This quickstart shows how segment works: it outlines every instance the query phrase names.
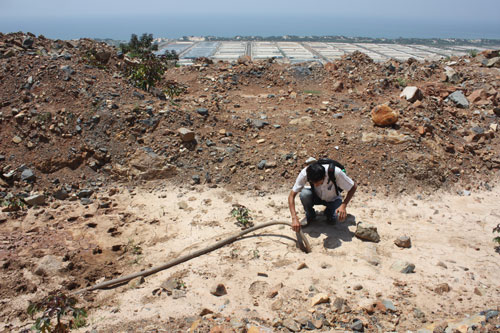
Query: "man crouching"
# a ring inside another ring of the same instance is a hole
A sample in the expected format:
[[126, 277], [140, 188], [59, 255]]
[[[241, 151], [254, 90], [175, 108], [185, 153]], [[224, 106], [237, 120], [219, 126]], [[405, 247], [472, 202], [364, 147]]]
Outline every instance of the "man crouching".
[[[355, 193], [357, 186], [355, 182], [345, 174], [343, 170], [333, 163], [330, 163], [320, 160], [301, 170], [291, 191], [288, 197], [288, 203], [292, 218], [292, 229], [297, 232], [301, 228], [295, 208], [295, 197], [300, 191], [300, 199], [305, 210], [307, 223], [313, 222], [316, 217], [316, 213], [314, 209], [314, 205], [322, 205], [326, 206], [325, 213], [328, 224], [334, 224], [337, 220], [344, 221], [347, 215], [346, 208]], [[342, 200], [341, 190], [348, 191], [344, 200]], [[306, 182], [310, 182], [311, 188], [304, 188]]]

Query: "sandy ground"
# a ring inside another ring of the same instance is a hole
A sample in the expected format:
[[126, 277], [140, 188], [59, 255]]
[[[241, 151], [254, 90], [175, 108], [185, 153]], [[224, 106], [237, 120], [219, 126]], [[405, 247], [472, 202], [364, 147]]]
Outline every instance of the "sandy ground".
[[[97, 292], [97, 299], [104, 305], [90, 313], [89, 322], [91, 327], [103, 328], [128, 320], [135, 321], [140, 319], [155, 320], [171, 317], [196, 316], [204, 309], [232, 317], [258, 317], [272, 321], [277, 314], [272, 305], [278, 298], [284, 302], [279, 311], [294, 303], [289, 312], [311, 311], [310, 296], [312, 290], [347, 299], [353, 309], [379, 297], [391, 300], [398, 309], [420, 309], [430, 322], [472, 314], [498, 305], [500, 298], [500, 266], [497, 253], [493, 250], [492, 229], [500, 220], [500, 187], [491, 192], [477, 193], [467, 196], [439, 193], [423, 198], [405, 196], [396, 198], [381, 198], [361, 194], [355, 197], [348, 210], [351, 215], [346, 222], [329, 227], [321, 220], [304, 229], [312, 245], [312, 253], [306, 254], [296, 247], [295, 235], [287, 226], [270, 227], [225, 247], [149, 277], [137, 289], [126, 286], [111, 290]], [[263, 197], [229, 193], [221, 189], [170, 189], [166, 186], [159, 186], [151, 190], [122, 191], [116, 199], [119, 204], [115, 211], [125, 210], [139, 218], [125, 228], [120, 236], [121, 242], [132, 242], [142, 247], [142, 252], [126, 273], [130, 273], [161, 264], [179, 256], [209, 245], [239, 230], [230, 214], [232, 204], [237, 203], [250, 208], [256, 224], [277, 220], [289, 221], [289, 211], [286, 203], [287, 193], [279, 193]], [[381, 239], [380, 244], [364, 242], [353, 236], [358, 221], [368, 222], [377, 226]], [[185, 286], [185, 297], [175, 298], [166, 294], [153, 295], [153, 291], [170, 277], [180, 278]], [[114, 222], [100, 219], [94, 233], [107, 247], [118, 241], [105, 232]], [[403, 274], [391, 270], [391, 264], [400, 259], [416, 264], [415, 274]], [[410, 250], [395, 247], [393, 240], [402, 235], [410, 236], [412, 243]], [[211, 286], [223, 282], [228, 294], [218, 298], [210, 294]], [[452, 290], [441, 295], [433, 290], [441, 283], [447, 283]], [[283, 285], [275, 299], [266, 298], [267, 292], [279, 284]], [[355, 285], [361, 285], [362, 289], [354, 291]], [[304, 262], [307, 268], [299, 269]]]
[[[262, 318], [270, 322], [281, 314], [294, 316], [315, 312], [310, 300], [316, 293], [327, 293], [332, 301], [337, 297], [345, 298], [352, 309], [356, 309], [379, 298], [389, 300], [404, 314], [397, 328], [415, 329], [443, 319], [458, 318], [497, 306], [500, 302], [500, 272], [499, 255], [494, 250], [492, 229], [500, 220], [500, 186], [490, 191], [464, 196], [442, 193], [419, 198], [415, 196], [379, 197], [358, 193], [348, 208], [348, 221], [331, 226], [320, 220], [303, 229], [312, 246], [312, 253], [306, 254], [297, 247], [294, 232], [287, 226], [274, 226], [264, 229], [215, 251], [146, 278], [144, 283], [135, 288], [129, 285], [110, 290], [94, 291], [96, 304], [101, 304], [89, 312], [88, 326], [80, 331], [96, 328], [101, 332], [128, 322], [143, 320], [159, 322], [174, 318], [197, 316], [205, 309], [233, 318]], [[178, 257], [214, 243], [240, 230], [230, 212], [233, 204], [241, 204], [249, 208], [256, 224], [272, 221], [290, 221], [286, 192], [264, 195], [229, 193], [223, 189], [199, 187], [172, 188], [164, 183], [146, 188], [122, 189], [112, 198], [116, 205], [107, 215], [92, 215], [73, 229], [73, 240], [69, 244], [74, 248], [85, 244], [78, 240], [92, 238], [103, 249], [119, 244], [141, 250], [128, 258], [123, 275], [160, 265]], [[364, 242], [353, 236], [359, 221], [375, 224], [382, 239], [379, 243]], [[180, 279], [183, 288], [171, 295], [157, 292], [163, 282], [173, 277]], [[390, 269], [396, 260], [404, 260], [416, 265], [414, 274], [403, 274]], [[86, 213], [76, 201], [58, 209], [68, 215]], [[405, 235], [411, 238], [412, 248], [400, 249], [393, 243], [396, 238]], [[210, 293], [211, 287], [219, 283], [225, 284], [227, 295], [216, 297]], [[440, 294], [433, 289], [446, 282], [451, 291]], [[426, 323], [415, 317], [415, 307], [425, 313]], [[275, 288], [279, 293], [271, 300], [266, 293]], [[297, 206], [302, 217], [303, 212], [297, 198]], [[22, 222], [28, 227], [31, 216]], [[109, 231], [111, 227], [116, 229], [114, 236]], [[95, 223], [95, 228], [89, 229], [89, 223]], [[91, 205], [86, 212], [97, 209]], [[51, 283], [60, 282], [56, 277]]]

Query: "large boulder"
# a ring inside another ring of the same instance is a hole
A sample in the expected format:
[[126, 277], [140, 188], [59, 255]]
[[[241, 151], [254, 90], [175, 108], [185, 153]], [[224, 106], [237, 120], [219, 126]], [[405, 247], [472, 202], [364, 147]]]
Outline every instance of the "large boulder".
[[377, 227], [373, 226], [373, 225], [361, 222], [357, 224], [357, 228], [355, 232], [355, 236], [360, 239], [367, 241], [375, 242], [379, 242], [380, 241], [380, 237], [377, 231]]
[[388, 106], [384, 104], [383, 105], [379, 105], [373, 108], [371, 112], [372, 120], [376, 125], [381, 126], [389, 126], [395, 124], [398, 120], [398, 113]]

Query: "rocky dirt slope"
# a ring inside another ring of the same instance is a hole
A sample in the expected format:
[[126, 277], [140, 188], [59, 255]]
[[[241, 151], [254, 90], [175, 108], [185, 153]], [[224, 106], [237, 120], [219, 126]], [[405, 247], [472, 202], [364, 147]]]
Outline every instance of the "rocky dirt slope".
[[[468, 195], [474, 191], [490, 191], [498, 176], [500, 165], [498, 127], [500, 112], [498, 104], [500, 79], [498, 51], [485, 52], [475, 57], [454, 58], [422, 63], [416, 61], [376, 63], [362, 53], [353, 53], [334, 63], [286, 65], [271, 61], [257, 62], [241, 59], [236, 63], [201, 61], [191, 67], [172, 67], [165, 73], [165, 81], [150, 93], [134, 88], [122, 74], [125, 63], [130, 60], [108, 46], [91, 40], [61, 41], [17, 33], [0, 36], [0, 197], [2, 201], [0, 258], [3, 266], [1, 296], [7, 305], [12, 299], [30, 300], [39, 287], [24, 272], [35, 272], [40, 259], [48, 255], [61, 256], [68, 265], [57, 283], [66, 291], [81, 288], [104, 276], [111, 277], [122, 273], [121, 262], [115, 259], [127, 247], [98, 246], [89, 240], [73, 243], [69, 249], [66, 241], [77, 238], [70, 224], [89, 213], [87, 207], [95, 206], [104, 211], [114, 209], [113, 197], [119, 190], [149, 181], [166, 179], [171, 186], [203, 185], [262, 196], [287, 191], [308, 157], [331, 157], [342, 162], [368, 198], [383, 195], [392, 196], [403, 192], [421, 197], [442, 189]], [[374, 125], [371, 111], [379, 104], [387, 104], [397, 117], [397, 122], [387, 126]], [[169, 81], [186, 88], [180, 96], [170, 99], [161, 92]], [[20, 306], [2, 312], [2, 317], [27, 319]], [[126, 211], [116, 212], [117, 224], [128, 224], [132, 218]], [[44, 221], [50, 228], [41, 225], [27, 226], [22, 222], [33, 214], [37, 222]], [[417, 88], [402, 97], [404, 86]], [[108, 233], [120, 232], [110, 227]], [[65, 208], [78, 203], [78, 208]]]

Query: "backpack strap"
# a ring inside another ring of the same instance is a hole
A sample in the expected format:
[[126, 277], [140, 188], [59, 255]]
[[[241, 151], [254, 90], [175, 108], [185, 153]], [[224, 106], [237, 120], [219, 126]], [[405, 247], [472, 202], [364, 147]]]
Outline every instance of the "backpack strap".
[[335, 169], [336, 165], [334, 163], [330, 163], [328, 169], [328, 173], [329, 181], [332, 181], [335, 187], [337, 197], [339, 194], [339, 190], [336, 181], [335, 173]]

